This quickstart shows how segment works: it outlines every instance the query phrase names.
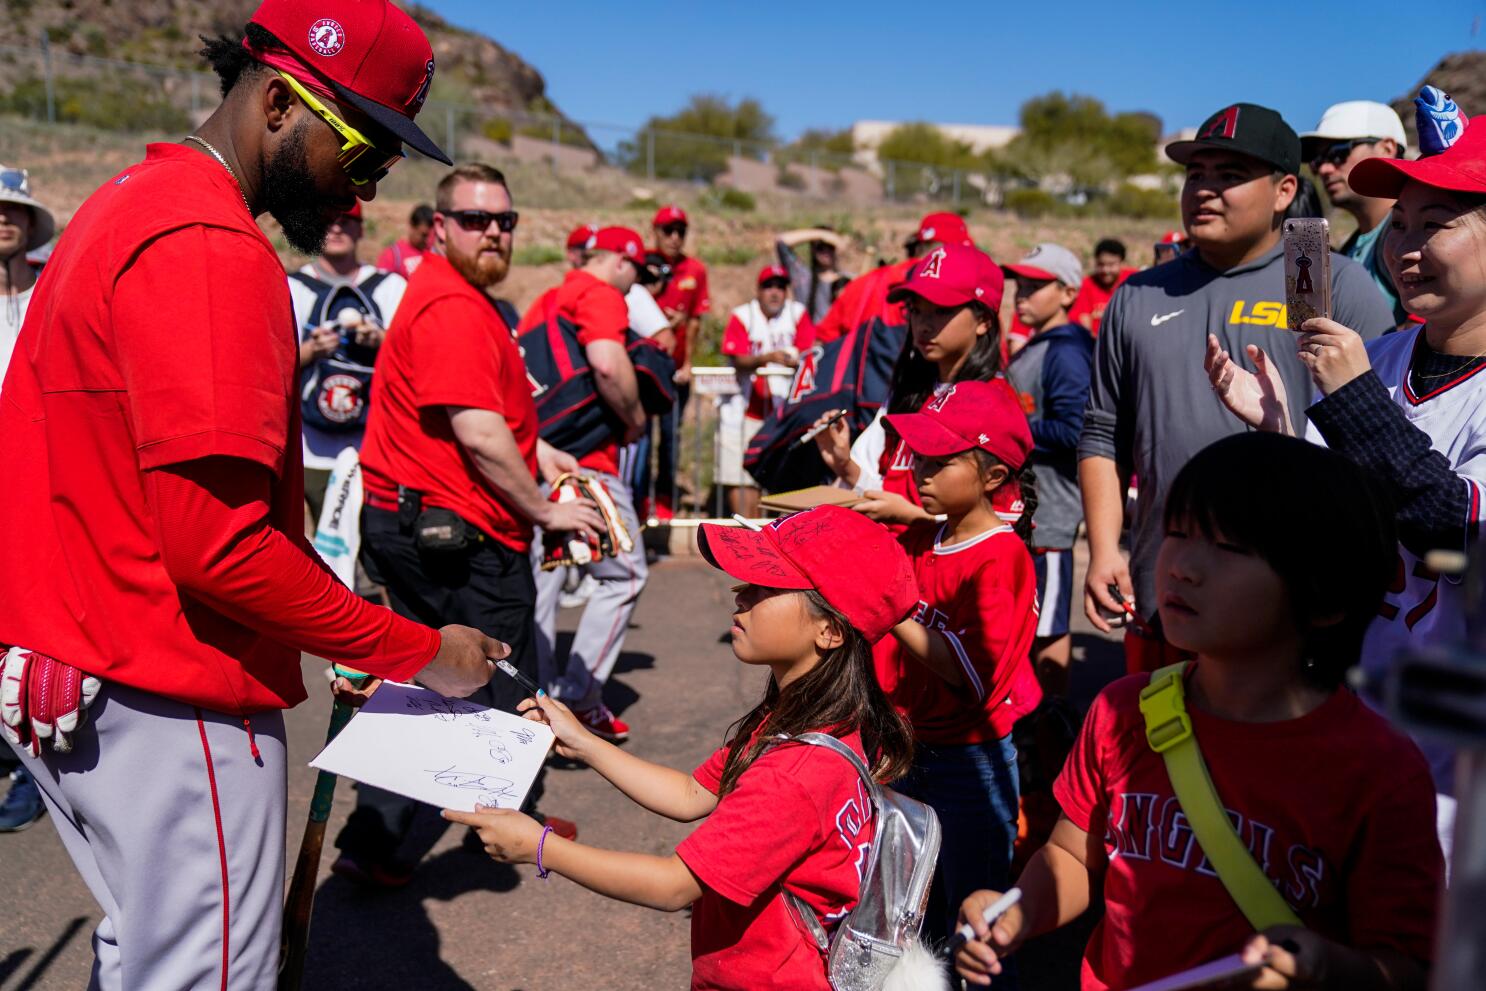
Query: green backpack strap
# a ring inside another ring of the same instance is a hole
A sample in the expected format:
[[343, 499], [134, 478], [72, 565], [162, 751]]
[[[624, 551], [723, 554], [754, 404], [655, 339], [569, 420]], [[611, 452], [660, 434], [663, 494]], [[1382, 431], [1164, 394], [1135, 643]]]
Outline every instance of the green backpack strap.
[[1145, 724], [1147, 741], [1152, 750], [1161, 755], [1177, 799], [1202, 850], [1243, 915], [1258, 932], [1277, 925], [1303, 925], [1248, 850], [1226, 812], [1212, 782], [1195, 737], [1185, 703], [1184, 675], [1189, 662], [1179, 662], [1155, 671], [1141, 693], [1139, 705]]

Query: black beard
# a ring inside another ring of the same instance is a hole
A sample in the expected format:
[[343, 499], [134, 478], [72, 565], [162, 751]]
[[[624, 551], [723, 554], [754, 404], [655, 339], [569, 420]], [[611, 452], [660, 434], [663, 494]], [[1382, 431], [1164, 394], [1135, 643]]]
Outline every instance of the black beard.
[[324, 201], [318, 193], [307, 160], [303, 125], [291, 130], [280, 148], [264, 167], [260, 203], [278, 223], [288, 244], [302, 254], [315, 255], [320, 253], [333, 218], [327, 217]]

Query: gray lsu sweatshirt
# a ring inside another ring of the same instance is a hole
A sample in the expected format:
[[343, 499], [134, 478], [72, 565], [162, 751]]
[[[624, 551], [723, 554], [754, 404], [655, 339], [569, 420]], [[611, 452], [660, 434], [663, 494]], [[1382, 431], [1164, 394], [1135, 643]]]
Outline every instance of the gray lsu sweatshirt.
[[[1203, 366], [1207, 335], [1212, 333], [1239, 364], [1253, 370], [1243, 348], [1252, 342], [1264, 350], [1282, 374], [1297, 431], [1305, 431], [1305, 411], [1314, 398], [1315, 386], [1296, 354], [1296, 335], [1288, 329], [1285, 305], [1283, 250], [1279, 245], [1256, 260], [1223, 272], [1210, 267], [1194, 251], [1130, 277], [1110, 299], [1096, 345], [1092, 386], [1078, 450], [1079, 459], [1107, 457], [1138, 478], [1139, 495], [1131, 522], [1131, 568], [1138, 611], [1149, 620], [1157, 610], [1154, 579], [1166, 495], [1178, 472], [1195, 453], [1221, 438], [1249, 429], [1227, 410], [1212, 389]], [[1332, 317], [1369, 340], [1394, 328], [1393, 311], [1362, 267], [1338, 254], [1332, 253]]]

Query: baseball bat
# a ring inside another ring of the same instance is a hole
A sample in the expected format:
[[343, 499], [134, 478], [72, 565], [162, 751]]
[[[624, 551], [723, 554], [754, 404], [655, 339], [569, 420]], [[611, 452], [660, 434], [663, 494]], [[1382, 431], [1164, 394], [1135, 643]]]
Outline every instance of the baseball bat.
[[[322, 770], [318, 773], [299, 852], [285, 904], [281, 934], [280, 960], [277, 991], [299, 991], [303, 976], [319, 864], [337, 779], [335, 774]], [[356, 711], [346, 704], [335, 701], [327, 733], [327, 744], [335, 738]], [[370, 675], [334, 664], [335, 675], [348, 679], [355, 688], [363, 687]]]

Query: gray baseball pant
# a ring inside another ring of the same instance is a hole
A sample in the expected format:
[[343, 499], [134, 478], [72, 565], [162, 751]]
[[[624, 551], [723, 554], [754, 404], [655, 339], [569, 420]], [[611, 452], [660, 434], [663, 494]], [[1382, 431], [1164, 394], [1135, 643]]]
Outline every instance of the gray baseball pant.
[[175, 989], [271, 991], [276, 985], [283, 897], [286, 796], [286, 754], [283, 715], [275, 710], [249, 716], [252, 739], [242, 717], [206, 710], [106, 681], [67, 755], [44, 747], [41, 757], [20, 756], [36, 779], [65, 848], [105, 915], [93, 934], [95, 961], [89, 988], [104, 991]]
[[622, 650], [628, 623], [649, 575], [639, 522], [629, 487], [617, 476], [601, 473], [596, 476], [605, 484], [635, 544], [632, 551], [585, 566], [585, 570], [598, 584], [583, 610], [563, 674], [558, 679], [555, 654], [557, 609], [565, 578], [565, 568], [541, 571], [542, 532], [538, 529], [531, 548], [537, 593], [535, 621], [540, 682], [548, 686], [552, 695], [578, 710], [590, 709], [602, 703], [602, 690]]

